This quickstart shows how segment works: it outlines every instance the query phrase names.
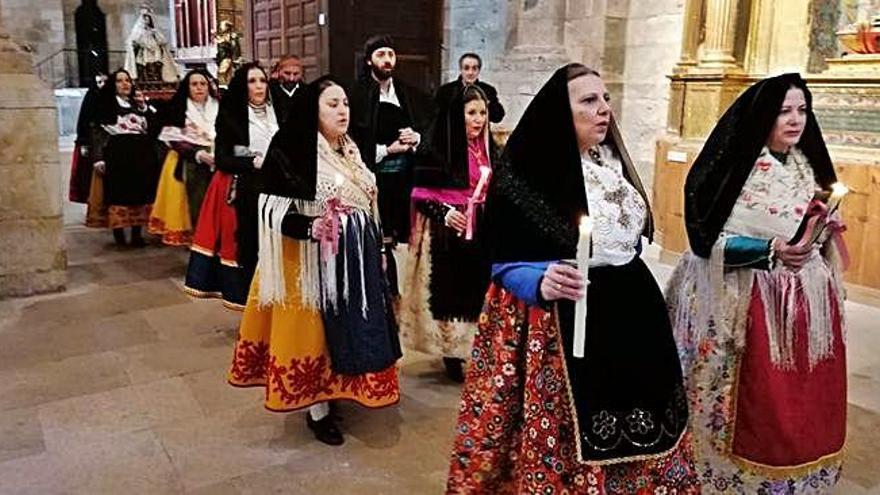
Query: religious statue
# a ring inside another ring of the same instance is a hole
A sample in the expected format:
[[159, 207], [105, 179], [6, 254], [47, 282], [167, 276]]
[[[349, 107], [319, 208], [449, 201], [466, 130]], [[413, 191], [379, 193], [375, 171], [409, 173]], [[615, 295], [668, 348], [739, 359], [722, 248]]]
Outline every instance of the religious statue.
[[222, 20], [219, 25], [215, 40], [217, 47], [216, 61], [218, 66], [218, 80], [221, 85], [228, 85], [235, 70], [241, 65], [242, 61], [240, 35], [234, 31], [232, 22], [228, 20]]
[[140, 9], [137, 19], [128, 38], [126, 46], [125, 69], [130, 73], [132, 77], [140, 82], [155, 83], [175, 83], [178, 79], [177, 68], [170, 52], [167, 41], [161, 32], [155, 27], [153, 10], [144, 4]]

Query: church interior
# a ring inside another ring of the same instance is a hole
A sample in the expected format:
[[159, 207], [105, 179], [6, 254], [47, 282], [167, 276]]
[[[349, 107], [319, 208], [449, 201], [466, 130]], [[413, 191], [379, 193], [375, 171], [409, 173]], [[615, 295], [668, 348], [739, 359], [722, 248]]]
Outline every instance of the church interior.
[[[503, 143], [536, 93], [557, 67], [576, 60], [600, 71], [611, 94], [611, 106], [651, 200], [657, 234], [641, 254], [662, 288], [688, 244], [685, 222], [684, 179], [716, 122], [747, 87], [768, 76], [799, 71], [811, 87], [814, 108], [838, 177], [850, 189], [841, 208], [851, 263], [844, 276], [848, 375], [847, 440], [843, 473], [835, 494], [880, 495], [880, 229], [880, 0], [417, 0], [411, 1], [243, 0], [0, 0], [0, 211], [0, 494], [184, 493], [189, 494], [310, 493], [414, 494], [443, 492], [462, 387], [444, 380], [440, 363], [418, 352], [405, 350], [400, 364], [401, 398], [399, 405], [370, 413], [348, 404], [342, 406], [349, 443], [335, 450], [313, 440], [297, 414], [271, 414], [260, 405], [263, 390], [230, 388], [225, 381], [241, 313], [224, 309], [215, 301], [190, 298], [182, 289], [188, 251], [149, 239], [144, 250], [118, 250], [106, 232], [85, 227], [86, 207], [67, 199], [79, 107], [94, 76], [124, 66], [131, 30], [145, 7], [166, 41], [179, 74], [198, 66], [216, 75], [224, 66], [217, 47], [234, 36], [237, 54], [229, 64], [254, 59], [269, 68], [284, 55], [300, 56], [307, 82], [329, 72], [353, 82], [365, 37], [381, 31], [396, 36], [402, 77], [429, 93], [458, 76], [458, 57], [465, 52], [479, 52], [485, 64], [480, 78], [494, 84], [508, 113], [492, 132]], [[177, 82], [158, 79], [144, 88], [153, 100], [168, 99]]]

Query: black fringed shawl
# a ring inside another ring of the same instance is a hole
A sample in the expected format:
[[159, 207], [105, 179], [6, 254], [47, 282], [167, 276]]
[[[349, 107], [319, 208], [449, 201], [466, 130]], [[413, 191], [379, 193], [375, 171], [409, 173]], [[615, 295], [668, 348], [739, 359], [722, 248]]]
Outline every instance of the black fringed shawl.
[[[580, 218], [589, 212], [585, 185], [569, 99], [567, 73], [569, 65], [557, 70], [530, 103], [509, 139], [500, 163], [495, 168], [495, 175], [489, 189], [487, 201], [487, 236], [491, 244], [491, 257], [494, 262], [555, 260], [575, 257]], [[604, 143], [615, 147], [623, 166], [623, 174], [649, 205], [646, 194], [624, 145], [613, 117]], [[644, 233], [650, 240], [654, 231], [649, 208]]]

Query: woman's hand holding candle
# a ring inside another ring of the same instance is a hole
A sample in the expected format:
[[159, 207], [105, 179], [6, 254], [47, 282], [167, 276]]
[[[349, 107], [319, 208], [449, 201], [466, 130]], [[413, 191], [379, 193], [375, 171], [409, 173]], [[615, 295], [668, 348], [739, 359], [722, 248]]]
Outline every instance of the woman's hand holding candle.
[[586, 285], [581, 271], [577, 268], [568, 264], [558, 263], [554, 263], [549, 265], [543, 276], [540, 286], [541, 297], [546, 301], [553, 301], [563, 299], [574, 301], [580, 300], [583, 296], [585, 292]]

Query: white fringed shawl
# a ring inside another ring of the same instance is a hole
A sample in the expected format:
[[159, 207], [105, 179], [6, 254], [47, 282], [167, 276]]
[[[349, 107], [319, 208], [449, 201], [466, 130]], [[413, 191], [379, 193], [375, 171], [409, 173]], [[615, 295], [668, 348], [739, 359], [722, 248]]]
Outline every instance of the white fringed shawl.
[[[262, 194], [259, 200], [259, 253], [258, 270], [260, 278], [259, 306], [284, 305], [286, 297], [286, 289], [284, 279], [281, 222], [292, 206], [297, 213], [309, 216], [325, 215], [328, 198], [338, 197], [343, 205], [351, 209], [350, 215], [342, 215], [341, 224], [343, 228], [339, 249], [363, 249], [363, 236], [370, 223], [378, 220], [375, 175], [364, 166], [355, 143], [346, 136], [339, 143], [340, 151], [334, 150], [326, 139], [318, 133], [318, 149], [316, 195], [315, 200], [294, 199]], [[343, 256], [343, 266], [338, 268], [336, 257], [322, 259], [320, 244], [309, 240], [301, 240], [299, 244], [301, 251], [299, 281], [302, 306], [312, 309], [334, 308], [338, 299], [337, 270], [341, 269], [345, 271], [343, 291], [343, 299], [348, 301], [348, 267]], [[361, 282], [361, 290], [366, 290], [362, 262], [359, 267]], [[345, 245], [345, 240], [352, 232], [356, 240], [352, 246]], [[366, 316], [367, 308], [364, 294], [362, 311]], [[357, 259], [363, 259], [363, 252]]]
[[[758, 160], [708, 260], [686, 253], [669, 282], [667, 292], [672, 321], [680, 348], [695, 351], [711, 328], [719, 340], [733, 342], [738, 350], [744, 349], [747, 313], [754, 285], [757, 284], [764, 307], [764, 317], [768, 334], [770, 359], [774, 365], [784, 369], [791, 369], [795, 365], [794, 342], [795, 317], [800, 309], [807, 313], [809, 361], [810, 369], [833, 355], [834, 338], [831, 305], [832, 294], [836, 295], [839, 311], [843, 312], [843, 291], [834, 243], [826, 243], [826, 259], [816, 250], [802, 269], [796, 272], [779, 264], [771, 271], [752, 269], [724, 269], [724, 252], [727, 236], [738, 235], [769, 239], [775, 237], [785, 240], [792, 238], [816, 189], [814, 176], [805, 156], [794, 148], [785, 164], [777, 161], [765, 147]], [[686, 372], [694, 359], [694, 355], [682, 355], [682, 365]], [[829, 294], [829, 282], [833, 290]]]

